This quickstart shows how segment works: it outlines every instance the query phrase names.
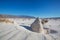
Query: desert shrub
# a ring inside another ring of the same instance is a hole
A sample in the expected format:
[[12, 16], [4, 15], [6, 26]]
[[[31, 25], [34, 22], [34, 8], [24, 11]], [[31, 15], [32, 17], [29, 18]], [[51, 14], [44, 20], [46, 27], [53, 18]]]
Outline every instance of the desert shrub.
[[47, 19], [42, 19], [41, 23], [42, 21], [42, 24], [49, 22], [48, 21]]
[[14, 22], [8, 19], [4, 18], [0, 18], [0, 22], [10, 23], [14, 23]]

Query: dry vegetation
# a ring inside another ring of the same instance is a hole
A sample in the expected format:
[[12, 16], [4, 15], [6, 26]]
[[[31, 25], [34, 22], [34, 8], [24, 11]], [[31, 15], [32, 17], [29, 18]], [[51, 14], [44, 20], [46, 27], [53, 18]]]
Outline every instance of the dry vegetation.
[[46, 19], [42, 19], [42, 24], [47, 23], [49, 21]]
[[4, 18], [0, 18], [0, 22], [10, 23], [14, 23], [14, 22], [8, 19]]

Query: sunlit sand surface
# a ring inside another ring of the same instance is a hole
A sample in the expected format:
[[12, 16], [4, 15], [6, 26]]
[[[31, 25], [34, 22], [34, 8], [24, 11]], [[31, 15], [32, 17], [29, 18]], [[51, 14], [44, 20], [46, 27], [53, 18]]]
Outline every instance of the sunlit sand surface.
[[[44, 24], [45, 29], [46, 28], [50, 28], [48, 29], [53, 30], [48, 34], [46, 34], [34, 32], [32, 31], [30, 26], [34, 21], [36, 19], [29, 19], [31, 20], [27, 19], [21, 19], [19, 18], [15, 19], [10, 19], [12, 18], [8, 19], [11, 21], [12, 20], [13, 22], [14, 23], [8, 22], [9, 23], [1, 22], [0, 23], [0, 40], [60, 40], [60, 19], [55, 20], [53, 19], [49, 19], [47, 23]], [[53, 31], [53, 32], [52, 33], [52, 31]]]

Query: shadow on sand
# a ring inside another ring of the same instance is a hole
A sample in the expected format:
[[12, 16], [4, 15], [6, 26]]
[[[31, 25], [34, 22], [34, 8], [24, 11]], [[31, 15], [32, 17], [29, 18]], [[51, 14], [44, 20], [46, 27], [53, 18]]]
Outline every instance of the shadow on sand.
[[54, 34], [57, 33], [59, 33], [55, 30], [50, 30], [50, 33]]
[[[29, 26], [23, 25], [19, 25], [27, 29], [28, 30], [32, 31], [32, 28]], [[52, 30], [51, 28], [50, 33], [54, 34], [59, 32], [55, 31], [57, 30]]]
[[19, 25], [21, 26], [31, 31], [32, 31], [32, 28], [29, 26], [23, 25]]

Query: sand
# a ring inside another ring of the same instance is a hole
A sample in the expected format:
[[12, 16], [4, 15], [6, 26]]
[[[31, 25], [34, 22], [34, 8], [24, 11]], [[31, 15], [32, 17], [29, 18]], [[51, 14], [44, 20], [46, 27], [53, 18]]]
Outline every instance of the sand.
[[[2, 22], [2, 24], [0, 21], [0, 40], [60, 40], [60, 20], [59, 19], [57, 20], [48, 20], [50, 21], [43, 26], [45, 27], [49, 27], [47, 28], [52, 29], [56, 31], [57, 31], [57, 33], [53, 33], [45, 34], [33, 32], [29, 29], [27, 29], [30, 28], [31, 23], [33, 23], [35, 19], [29, 19], [31, 20], [25, 19], [26, 20], [20, 19], [13, 19], [14, 23], [15, 24], [7, 23]], [[27, 28], [25, 27], [29, 27]]]

